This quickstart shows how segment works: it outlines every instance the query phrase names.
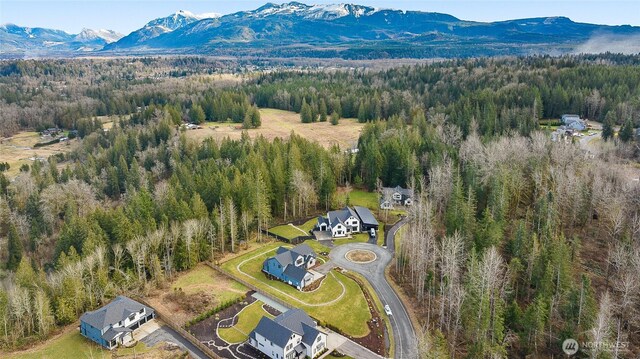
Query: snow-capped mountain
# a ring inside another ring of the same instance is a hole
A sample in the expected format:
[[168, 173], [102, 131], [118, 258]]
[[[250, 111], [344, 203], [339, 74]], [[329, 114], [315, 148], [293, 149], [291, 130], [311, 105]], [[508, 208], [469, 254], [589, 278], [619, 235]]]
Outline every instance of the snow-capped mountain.
[[210, 13], [198, 15], [194, 14], [189, 11], [184, 10], [180, 10], [175, 13], [169, 16], [162, 18], [155, 19], [149, 22], [144, 26], [145, 28], [160, 27], [166, 30], [166, 32], [172, 31], [189, 24], [206, 18], [212, 18], [219, 17], [219, 15], [215, 13]]
[[0, 26], [0, 54], [39, 49], [43, 52], [52, 51], [93, 51], [101, 49], [102, 53], [111, 55], [152, 53], [272, 56], [368, 58], [393, 57], [452, 57], [567, 53], [572, 51], [593, 38], [605, 34], [632, 40], [640, 36], [640, 27], [598, 25], [574, 22], [565, 17], [553, 17], [522, 19], [489, 23], [462, 20], [447, 14], [428, 12], [381, 9], [355, 4], [333, 4], [309, 5], [295, 1], [281, 4], [268, 3], [254, 10], [238, 12], [221, 16], [213, 13], [199, 15], [182, 10], [168, 16], [152, 20], [139, 29], [115, 41], [118, 36], [103, 32], [85, 31], [75, 36], [58, 30], [22, 28], [14, 25]]
[[84, 29], [78, 34], [70, 34], [64, 31], [52, 29], [24, 27], [13, 24], [5, 24], [0, 26], [0, 54], [5, 53], [23, 52], [36, 53], [80, 51], [94, 51], [102, 49], [105, 44], [117, 41], [123, 36], [111, 30], [98, 30]]
[[125, 36], [112, 30], [102, 29], [95, 30], [91, 29], [84, 28], [80, 33], [75, 36], [75, 40], [81, 42], [103, 42], [103, 44], [115, 42]]
[[265, 17], [277, 15], [290, 15], [297, 16], [308, 19], [331, 20], [347, 16], [351, 16], [358, 17], [371, 15], [378, 11], [374, 8], [365, 6], [350, 4], [327, 4], [309, 5], [297, 2], [291, 2], [280, 4], [269, 3], [253, 11], [246, 12], [247, 16], [258, 17]]
[[205, 19], [217, 18], [221, 15], [214, 13], [207, 13], [197, 15], [185, 10], [180, 10], [166, 17], [154, 19], [146, 24], [140, 29], [135, 31], [124, 37], [117, 43], [106, 47], [108, 49], [115, 49], [139, 44], [159, 36], [163, 34], [168, 33], [198, 21]]

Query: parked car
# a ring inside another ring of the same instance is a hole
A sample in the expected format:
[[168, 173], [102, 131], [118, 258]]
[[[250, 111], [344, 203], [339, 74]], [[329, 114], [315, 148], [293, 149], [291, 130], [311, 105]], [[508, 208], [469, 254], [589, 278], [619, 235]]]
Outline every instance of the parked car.
[[370, 233], [371, 237], [374, 238], [376, 237], [376, 232], [374, 228], [371, 228]]
[[390, 305], [385, 305], [384, 307], [385, 313], [389, 316], [393, 315], [392, 314], [392, 312], [389, 306]]

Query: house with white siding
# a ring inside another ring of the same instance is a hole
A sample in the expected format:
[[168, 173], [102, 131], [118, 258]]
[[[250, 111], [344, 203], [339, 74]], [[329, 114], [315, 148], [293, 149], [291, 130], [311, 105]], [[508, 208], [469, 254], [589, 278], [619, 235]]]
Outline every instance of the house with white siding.
[[261, 318], [257, 326], [249, 335], [248, 344], [260, 351], [270, 358], [275, 359], [292, 359], [315, 358], [322, 354], [327, 345], [327, 335], [318, 329], [316, 322], [311, 318], [301, 309], [292, 309], [272, 319], [265, 317]]

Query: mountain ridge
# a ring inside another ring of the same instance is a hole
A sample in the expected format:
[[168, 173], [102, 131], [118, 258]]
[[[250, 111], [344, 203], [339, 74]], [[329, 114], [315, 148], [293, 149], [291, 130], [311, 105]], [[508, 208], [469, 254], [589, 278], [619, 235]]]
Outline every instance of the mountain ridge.
[[[90, 51], [97, 54], [119, 55], [136, 54], [205, 54], [238, 55], [367, 58], [408, 57], [458, 57], [571, 53], [596, 36], [604, 35], [617, 37], [640, 36], [640, 27], [600, 25], [576, 22], [564, 16], [527, 18], [490, 22], [468, 21], [444, 13], [379, 8], [349, 3], [313, 5], [294, 1], [280, 4], [270, 2], [253, 10], [241, 11], [226, 15], [212, 14], [197, 15], [185, 10], [149, 21], [142, 27], [111, 42], [109, 36], [101, 37], [103, 43], [91, 43]], [[82, 40], [88, 40], [89, 36], [68, 39], [57, 30], [43, 31], [50, 38], [48, 44], [42, 43], [41, 50], [45, 52], [57, 50], [77, 52]], [[22, 50], [16, 44], [16, 34], [0, 27], [0, 46], [12, 40], [16, 51]], [[33, 44], [33, 32], [23, 31], [24, 44]], [[57, 48], [50, 43], [60, 43]]]

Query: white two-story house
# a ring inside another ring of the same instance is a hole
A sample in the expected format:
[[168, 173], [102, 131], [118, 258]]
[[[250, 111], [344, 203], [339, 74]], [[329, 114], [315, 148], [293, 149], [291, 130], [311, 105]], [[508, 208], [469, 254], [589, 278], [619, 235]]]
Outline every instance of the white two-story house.
[[270, 358], [275, 359], [290, 359], [315, 358], [321, 354], [326, 347], [327, 335], [318, 329], [316, 322], [311, 319], [303, 310], [297, 309], [292, 309], [272, 319], [263, 316], [254, 330], [250, 333], [248, 343], [255, 348]]
[[316, 227], [321, 231], [330, 231], [333, 237], [346, 237], [352, 234], [361, 232], [361, 225], [359, 216], [351, 207], [346, 207], [340, 210], [327, 212], [327, 217], [318, 216], [318, 223]]

